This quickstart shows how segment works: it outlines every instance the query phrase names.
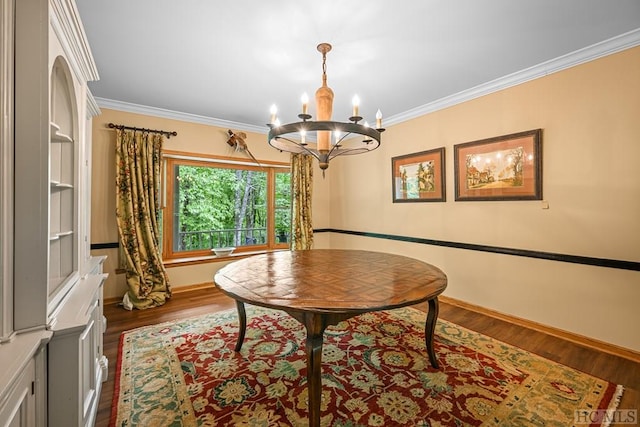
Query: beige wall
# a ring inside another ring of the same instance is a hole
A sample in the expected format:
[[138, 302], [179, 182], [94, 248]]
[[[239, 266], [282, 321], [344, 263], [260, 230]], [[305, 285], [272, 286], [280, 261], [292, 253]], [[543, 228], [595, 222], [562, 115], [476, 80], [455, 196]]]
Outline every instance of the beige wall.
[[[640, 262], [640, 182], [637, 169], [640, 150], [640, 48], [635, 48], [390, 127], [383, 135], [382, 147], [370, 154], [334, 159], [324, 179], [316, 168], [314, 188], [314, 227], [361, 231]], [[405, 254], [440, 266], [450, 278], [446, 295], [464, 301], [638, 351], [640, 351], [640, 316], [637, 307], [640, 296], [640, 272], [612, 269], [337, 234], [323, 233], [315, 235], [315, 247], [359, 248]], [[453, 148], [455, 144], [538, 128], [543, 128], [543, 192], [550, 209], [544, 210], [540, 201], [482, 202], [454, 202]], [[178, 137], [167, 140], [166, 149], [225, 155], [232, 154], [225, 142], [227, 129], [106, 110], [94, 120], [92, 226], [92, 243], [117, 242], [114, 213], [114, 131], [105, 128], [107, 122], [178, 131]], [[391, 194], [391, 157], [446, 146], [447, 203], [393, 204]], [[168, 269], [173, 288], [210, 281], [220, 264], [214, 263]], [[288, 157], [267, 146], [265, 134], [249, 134], [248, 143], [257, 158], [286, 161]], [[108, 298], [124, 294], [124, 278], [112, 273], [104, 291]], [[108, 271], [117, 257], [117, 250], [93, 251], [110, 255]]]
[[[640, 262], [640, 180], [638, 173], [640, 150], [640, 47], [616, 54], [394, 126], [384, 133], [382, 147], [375, 152], [342, 160], [344, 166], [333, 170], [331, 176], [331, 228], [354, 230], [629, 261]], [[564, 263], [334, 234], [328, 243], [332, 247], [358, 248], [403, 253], [436, 264], [448, 274], [449, 284], [446, 295], [474, 304], [640, 351], [640, 309], [640, 272], [586, 266]], [[454, 202], [453, 146], [457, 144], [537, 128], [543, 128], [543, 192], [550, 209], [544, 211], [540, 201], [480, 202]], [[391, 174], [391, 157], [443, 146], [446, 150], [447, 203], [392, 203]]]

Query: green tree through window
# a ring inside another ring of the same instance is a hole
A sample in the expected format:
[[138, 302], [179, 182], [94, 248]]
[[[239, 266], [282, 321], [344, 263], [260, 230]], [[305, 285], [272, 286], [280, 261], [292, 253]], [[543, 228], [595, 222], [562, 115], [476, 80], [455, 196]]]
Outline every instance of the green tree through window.
[[167, 192], [170, 196], [169, 212], [164, 212], [164, 228], [165, 257], [172, 258], [188, 256], [209, 255], [212, 248], [235, 247], [237, 251], [267, 249], [288, 245], [290, 230], [290, 216], [291, 198], [289, 169], [275, 166], [258, 167], [247, 165], [233, 165], [208, 161], [197, 162], [168, 158]]
[[275, 220], [276, 238], [279, 243], [290, 243], [291, 221], [291, 176], [290, 172], [280, 172], [275, 175], [276, 188], [275, 197]]

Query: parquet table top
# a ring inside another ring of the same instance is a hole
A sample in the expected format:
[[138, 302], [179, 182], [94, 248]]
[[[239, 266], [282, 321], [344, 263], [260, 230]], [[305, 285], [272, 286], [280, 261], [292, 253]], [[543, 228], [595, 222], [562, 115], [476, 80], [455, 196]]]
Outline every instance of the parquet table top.
[[214, 280], [219, 288], [236, 299], [274, 307], [284, 307], [308, 310], [366, 310], [386, 309], [423, 302], [442, 292], [447, 284], [446, 276], [440, 269], [424, 262], [403, 256], [369, 251], [320, 249], [318, 250], [273, 252], [243, 259], [232, 263], [219, 270]]

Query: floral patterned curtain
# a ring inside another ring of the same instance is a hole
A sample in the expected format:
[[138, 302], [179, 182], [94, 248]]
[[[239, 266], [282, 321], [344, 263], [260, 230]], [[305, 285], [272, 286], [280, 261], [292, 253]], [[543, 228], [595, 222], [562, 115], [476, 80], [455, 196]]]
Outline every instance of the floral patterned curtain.
[[119, 234], [119, 241], [124, 257], [128, 289], [124, 299], [126, 308], [129, 301], [135, 308], [142, 309], [163, 305], [171, 295], [171, 291], [166, 271], [162, 262], [160, 249], [158, 219], [160, 204], [159, 193], [161, 162], [162, 135], [136, 131], [117, 130], [116, 151], [116, 183], [117, 187], [116, 216]]
[[291, 220], [292, 235], [291, 242], [291, 250], [304, 250], [311, 249], [313, 245], [312, 202], [313, 167], [312, 156], [303, 154], [291, 154], [291, 174], [292, 198], [291, 209], [292, 207]]

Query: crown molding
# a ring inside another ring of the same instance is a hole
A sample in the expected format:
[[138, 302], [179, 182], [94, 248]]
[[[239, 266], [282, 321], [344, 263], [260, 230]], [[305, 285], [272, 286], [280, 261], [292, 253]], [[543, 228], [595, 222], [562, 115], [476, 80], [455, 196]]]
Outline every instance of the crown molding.
[[[385, 127], [397, 124], [483, 96], [542, 77], [612, 54], [640, 45], [640, 28], [542, 63], [437, 100], [414, 108], [402, 113], [385, 118]], [[267, 134], [268, 129], [264, 127], [235, 122], [187, 113], [96, 97], [96, 101], [100, 107], [122, 111], [227, 128], [231, 128], [263, 134]]]
[[640, 45], [640, 28], [623, 34], [528, 68], [502, 77], [460, 92], [414, 108], [402, 113], [384, 118], [386, 127], [406, 121], [486, 95], [539, 78], [612, 54]]
[[109, 109], [175, 120], [208, 125], [257, 133], [263, 134], [267, 134], [269, 128], [220, 119], [188, 113], [130, 103], [98, 97], [94, 97], [99, 107]]
[[87, 90], [87, 111], [86, 113], [87, 119], [91, 119], [94, 117], [98, 116], [101, 112], [99, 107], [95, 99], [90, 90]]
[[52, 12], [50, 19], [53, 29], [60, 41], [70, 63], [78, 79], [82, 81], [93, 81], [100, 80], [97, 69], [76, 5], [74, 0], [50, 0]]

